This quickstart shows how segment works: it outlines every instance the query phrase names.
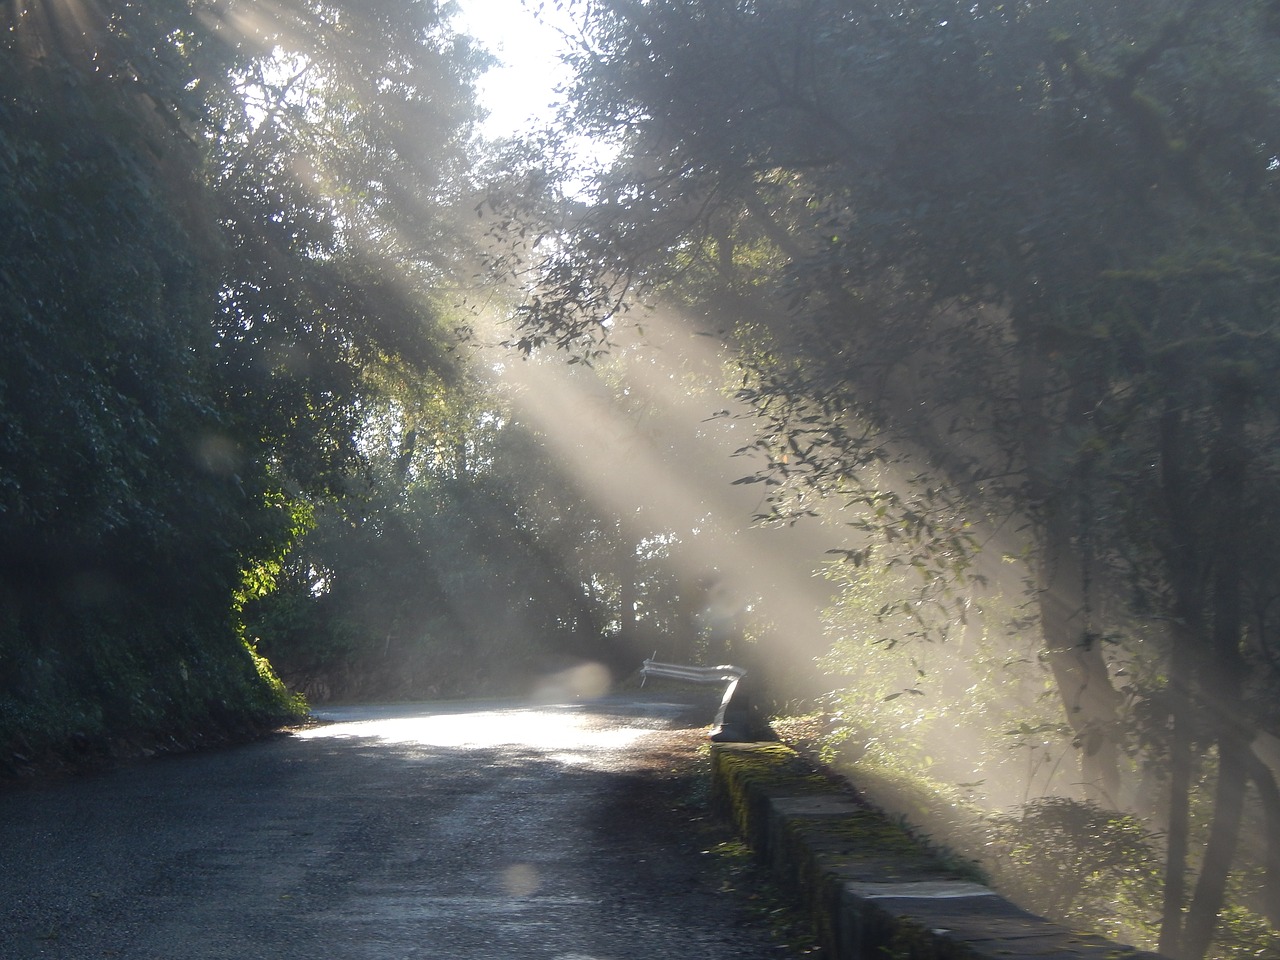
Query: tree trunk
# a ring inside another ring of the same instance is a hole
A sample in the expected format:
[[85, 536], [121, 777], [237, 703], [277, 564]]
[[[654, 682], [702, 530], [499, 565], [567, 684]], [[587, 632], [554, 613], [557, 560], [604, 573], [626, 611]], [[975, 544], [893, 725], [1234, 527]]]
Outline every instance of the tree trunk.
[[1019, 371], [1022, 445], [1027, 467], [1027, 494], [1034, 514], [1038, 514], [1038, 555], [1034, 572], [1044, 643], [1064, 711], [1080, 753], [1080, 778], [1086, 799], [1114, 809], [1119, 799], [1120, 773], [1117, 713], [1123, 698], [1114, 688], [1101, 646], [1086, 618], [1086, 560], [1077, 548], [1077, 539], [1092, 518], [1067, 506], [1088, 478], [1080, 476], [1075, 451], [1061, 449], [1056, 442], [1063, 422], [1075, 426], [1086, 424], [1086, 413], [1095, 403], [1088, 382], [1072, 383], [1065, 409], [1049, 414], [1046, 394], [1052, 387], [1050, 366], [1043, 357], [1051, 351], [1038, 332], [1019, 329], [1024, 339]]
[[1188, 694], [1190, 681], [1187, 667], [1189, 638], [1181, 634], [1181, 630], [1175, 629], [1172, 641], [1169, 688], [1171, 698], [1172, 728], [1169, 759], [1170, 773], [1167, 842], [1160, 934], [1157, 948], [1159, 953], [1172, 957], [1180, 956], [1182, 947], [1183, 915], [1186, 899], [1190, 825], [1190, 795], [1192, 783], [1191, 716]]
[[[1201, 548], [1195, 520], [1199, 507], [1187, 467], [1190, 458], [1183, 405], [1171, 388], [1159, 424], [1160, 476], [1164, 525], [1172, 534], [1161, 546], [1172, 589], [1175, 622], [1170, 634], [1170, 676], [1166, 689], [1172, 721], [1167, 854], [1165, 865], [1161, 931], [1157, 950], [1171, 957], [1183, 956], [1184, 912], [1187, 900], [1190, 836], [1190, 797], [1192, 786], [1192, 733], [1194, 710], [1196, 663], [1206, 642]], [[1167, 373], [1171, 385], [1177, 383], [1181, 374], [1175, 368]]]
[[1247, 774], [1258, 791], [1263, 810], [1266, 839], [1266, 851], [1264, 857], [1265, 876], [1262, 903], [1263, 914], [1273, 927], [1280, 927], [1280, 788], [1270, 767], [1251, 750], [1246, 752], [1245, 759]]
[[1061, 585], [1070, 575], [1052, 568], [1057, 564], [1046, 558], [1038, 590], [1038, 602], [1045, 645], [1066, 718], [1074, 734], [1074, 741], [1080, 752], [1081, 779], [1086, 799], [1113, 809], [1117, 806], [1120, 785], [1117, 713], [1121, 698], [1113, 686], [1100, 643], [1088, 635], [1080, 616], [1080, 605], [1069, 600], [1070, 593]]
[[1246, 783], [1246, 761], [1247, 745], [1237, 732], [1224, 732], [1218, 742], [1219, 766], [1210, 833], [1203, 864], [1186, 920], [1181, 956], [1185, 960], [1200, 960], [1207, 954], [1217, 927], [1220, 911], [1224, 903], [1226, 886], [1234, 856], [1242, 818]]
[[1172, 957], [1181, 956], [1183, 928], [1183, 912], [1186, 899], [1190, 824], [1191, 753], [1188, 718], [1184, 709], [1178, 708], [1174, 712], [1171, 757], [1169, 807], [1166, 856], [1160, 934], [1157, 948], [1159, 953]]
[[[623, 650], [630, 651], [638, 650], [640, 645], [637, 604], [638, 600], [637, 578], [638, 574], [636, 561], [633, 553], [624, 559], [619, 568], [620, 583], [619, 606], [619, 630], [618, 634], [619, 644]], [[628, 544], [627, 549], [634, 551], [634, 545]]]
[[1211, 656], [1197, 674], [1217, 730], [1219, 766], [1209, 840], [1185, 926], [1183, 956], [1189, 960], [1199, 960], [1208, 952], [1218, 923], [1243, 816], [1249, 748], [1236, 708], [1241, 699], [1245, 666], [1241, 651], [1241, 634], [1243, 622], [1241, 548], [1245, 522], [1244, 498], [1248, 451], [1244, 428], [1246, 395], [1236, 384], [1220, 385], [1218, 430], [1210, 455], [1209, 469], [1212, 561], [1213, 565]]

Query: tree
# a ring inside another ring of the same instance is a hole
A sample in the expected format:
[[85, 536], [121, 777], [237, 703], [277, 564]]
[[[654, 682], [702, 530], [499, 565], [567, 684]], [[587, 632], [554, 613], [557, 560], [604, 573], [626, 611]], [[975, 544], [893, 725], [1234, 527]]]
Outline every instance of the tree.
[[[595, 184], [594, 207], [573, 212], [563, 238], [546, 256], [522, 343], [606, 341], [634, 287], [677, 286], [693, 268], [723, 280], [706, 305], [738, 330], [757, 330], [746, 396], [764, 413], [761, 445], [779, 489], [798, 488], [787, 509], [812, 510], [815, 496], [834, 496], [865, 511], [858, 528], [909, 550], [887, 549], [888, 563], [922, 564], [926, 580], [942, 589], [970, 554], [956, 521], [973, 518], [974, 532], [1025, 521], [1046, 652], [1097, 798], [1116, 803], [1121, 700], [1109, 677], [1101, 616], [1124, 598], [1110, 577], [1155, 588], [1143, 601], [1173, 620], [1171, 698], [1215, 709], [1218, 808], [1186, 925], [1184, 956], [1208, 950], [1239, 822], [1248, 756], [1240, 731], [1261, 721], [1260, 702], [1240, 709], [1248, 642], [1241, 620], [1246, 506], [1271, 485], [1267, 441], [1274, 418], [1246, 354], [1270, 361], [1274, 311], [1276, 31], [1269, 5], [1046, 3], [839, 5], [816, 0], [760, 7], [718, 2], [610, 3], [589, 10], [570, 119], [578, 133], [607, 133], [623, 145], [622, 161]], [[1177, 836], [1171, 848], [1165, 949], [1174, 950], [1182, 923]], [[754, 272], [760, 247], [788, 263], [782, 284]], [[882, 486], [886, 462], [904, 473], [896, 489]], [[862, 539], [847, 551], [862, 561], [875, 541]], [[1185, 784], [1173, 791], [1174, 824], [1185, 801]], [[754, 305], [739, 295], [753, 281]]]
[[[447, 367], [433, 336], [437, 315], [430, 292], [444, 282], [442, 244], [474, 109], [469, 86], [482, 62], [427, 4], [414, 4], [409, 24], [387, 6], [298, 3], [272, 8], [279, 20], [266, 25], [247, 4], [90, 4], [74, 23], [55, 5], [13, 7], [0, 16], [0, 162], [5, 219], [0, 229], [0, 304], [11, 339], [0, 366], [0, 541], [7, 560], [0, 574], [0, 742], [26, 756], [70, 741], [270, 722], [295, 709], [266, 665], [243, 641], [239, 611], [245, 597], [266, 590], [311, 506], [300, 494], [332, 492], [359, 456], [355, 434], [375, 363], [415, 370]], [[289, 67], [311, 81], [304, 89], [285, 78]], [[274, 106], [252, 102], [264, 90], [280, 95]], [[298, 160], [308, 148], [316, 166], [303, 171]]]

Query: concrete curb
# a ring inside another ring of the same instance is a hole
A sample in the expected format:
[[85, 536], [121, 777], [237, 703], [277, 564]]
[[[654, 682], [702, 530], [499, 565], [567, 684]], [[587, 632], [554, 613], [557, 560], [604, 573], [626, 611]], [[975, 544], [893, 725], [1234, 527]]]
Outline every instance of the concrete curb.
[[1100, 937], [1074, 932], [1022, 910], [989, 889], [962, 876], [881, 813], [857, 801], [841, 783], [821, 773], [787, 745], [772, 743], [717, 743], [712, 746], [712, 806], [718, 814], [728, 819], [784, 886], [808, 906], [826, 955], [833, 960], [1108, 960], [1163, 960], [1158, 955], [1119, 945]]

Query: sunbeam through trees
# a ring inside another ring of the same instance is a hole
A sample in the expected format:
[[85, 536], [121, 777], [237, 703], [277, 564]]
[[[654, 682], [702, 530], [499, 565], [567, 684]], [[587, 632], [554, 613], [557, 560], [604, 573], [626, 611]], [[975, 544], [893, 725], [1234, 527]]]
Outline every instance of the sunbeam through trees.
[[126, 741], [194, 740], [281, 723], [311, 701], [599, 691], [650, 657], [749, 666], [773, 709], [822, 728], [822, 748], [875, 798], [970, 858], [1034, 909], [1187, 960], [1272, 956], [1280, 949], [1280, 498], [1280, 7], [1272, 0], [1007, 0], [839, 3], [832, 0], [566, 0], [554, 6], [563, 49], [558, 112], [502, 141], [482, 136], [481, 78], [496, 62], [477, 38], [484, 11], [418, 0], [80, 0], [8, 2], [0, 10], [0, 304], [9, 337], [0, 365], [0, 759], [8, 773]]

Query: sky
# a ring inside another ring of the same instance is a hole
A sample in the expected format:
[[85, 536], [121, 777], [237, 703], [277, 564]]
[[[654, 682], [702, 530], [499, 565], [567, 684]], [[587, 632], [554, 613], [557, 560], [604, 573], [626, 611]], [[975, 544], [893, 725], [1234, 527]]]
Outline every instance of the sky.
[[[490, 139], [508, 136], [537, 121], [550, 119], [557, 86], [568, 78], [568, 70], [556, 60], [561, 44], [560, 35], [548, 21], [567, 22], [551, 5], [532, 0], [460, 0], [461, 13], [457, 20], [459, 27], [478, 40], [502, 62], [481, 78], [478, 91], [482, 105], [490, 112], [481, 132]], [[531, 6], [543, 7], [543, 20], [533, 14]]]

